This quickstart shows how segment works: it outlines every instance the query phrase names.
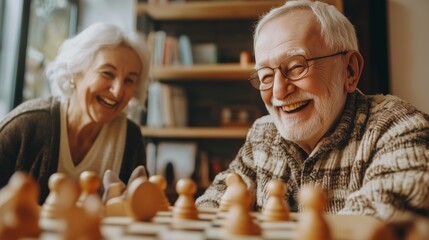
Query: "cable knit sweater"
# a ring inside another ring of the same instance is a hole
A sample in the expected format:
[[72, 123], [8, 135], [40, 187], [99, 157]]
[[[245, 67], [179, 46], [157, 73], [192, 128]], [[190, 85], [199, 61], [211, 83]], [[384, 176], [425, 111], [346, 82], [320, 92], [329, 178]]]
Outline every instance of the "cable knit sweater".
[[216, 176], [213, 183], [196, 202], [197, 206], [210, 207], [218, 207], [220, 199], [226, 188], [225, 179], [228, 173], [233, 172], [240, 174], [250, 190], [255, 193], [255, 207], [258, 211], [268, 199], [266, 185], [272, 179], [281, 179], [287, 184], [288, 188], [285, 198], [294, 210], [299, 210], [297, 194], [301, 186], [308, 184], [316, 184], [324, 189], [329, 200], [326, 212], [333, 214], [356, 214], [372, 216], [386, 220], [405, 210], [427, 215], [429, 210], [429, 115], [419, 111], [409, 104], [391, 95], [364, 96], [358, 93], [349, 94], [342, 116], [336, 128], [319, 141], [310, 156], [297, 145], [282, 138], [276, 128], [270, 116], [265, 116], [255, 121], [247, 136], [246, 141], [236, 157], [231, 163], [228, 169]]
[[[8, 182], [10, 177], [15, 171], [19, 170], [27, 172], [34, 177], [40, 187], [40, 197], [39, 202], [43, 203], [49, 193], [48, 184], [49, 177], [58, 170], [58, 160], [60, 137], [60, 102], [54, 98], [44, 98], [26, 101], [10, 112], [0, 123], [0, 187], [5, 186]], [[139, 127], [128, 119], [125, 147], [120, 172], [120, 177], [122, 181], [127, 182], [131, 173], [137, 166], [146, 164], [146, 160], [142, 136]]]

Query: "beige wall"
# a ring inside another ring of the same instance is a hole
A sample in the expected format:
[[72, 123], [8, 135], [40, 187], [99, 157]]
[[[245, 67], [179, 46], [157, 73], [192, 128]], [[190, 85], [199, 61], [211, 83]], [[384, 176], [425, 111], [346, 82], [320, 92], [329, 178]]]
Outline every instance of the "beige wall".
[[429, 0], [388, 0], [388, 22], [389, 26], [388, 31], [389, 37], [390, 86], [392, 94], [396, 95], [413, 104], [427, 113], [429, 113]]

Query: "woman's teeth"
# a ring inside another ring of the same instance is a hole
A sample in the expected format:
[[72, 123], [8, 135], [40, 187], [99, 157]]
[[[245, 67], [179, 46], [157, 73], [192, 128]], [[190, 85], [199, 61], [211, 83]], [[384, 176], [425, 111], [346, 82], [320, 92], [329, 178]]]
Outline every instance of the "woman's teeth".
[[115, 106], [117, 102], [113, 100], [103, 97], [99, 97], [100, 100], [107, 105], [108, 105], [112, 107], [113, 107]]

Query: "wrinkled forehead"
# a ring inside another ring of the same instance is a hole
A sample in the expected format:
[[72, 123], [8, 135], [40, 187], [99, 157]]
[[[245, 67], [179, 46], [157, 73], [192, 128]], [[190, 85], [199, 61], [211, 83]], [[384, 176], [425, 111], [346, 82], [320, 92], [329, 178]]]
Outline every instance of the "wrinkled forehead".
[[320, 31], [320, 25], [312, 11], [307, 9], [297, 9], [272, 19], [263, 26], [255, 43], [255, 54], [256, 64], [259, 66], [265, 66], [277, 63], [288, 56], [298, 55], [297, 54], [306, 56], [312, 53], [316, 48], [320, 48], [324, 46]]

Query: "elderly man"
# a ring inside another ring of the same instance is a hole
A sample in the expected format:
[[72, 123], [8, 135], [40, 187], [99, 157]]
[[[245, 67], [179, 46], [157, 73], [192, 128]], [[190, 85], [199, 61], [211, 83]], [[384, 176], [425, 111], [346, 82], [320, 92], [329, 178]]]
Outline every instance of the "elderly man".
[[254, 34], [255, 70], [251, 75], [250, 82], [259, 91], [269, 113], [255, 122], [249, 132], [245, 143], [227, 170], [216, 176], [213, 183], [197, 201], [197, 205], [207, 207], [217, 207], [226, 188], [225, 179], [229, 172], [238, 173], [255, 194], [256, 209], [260, 209], [267, 200], [267, 183], [272, 179], [280, 179], [286, 183], [288, 188], [285, 198], [294, 210], [298, 210], [297, 193], [304, 184], [320, 185], [326, 192], [328, 199], [327, 213], [336, 214], [358, 214], [372, 216], [386, 220], [405, 210], [425, 215], [429, 213], [429, 116], [394, 96], [366, 96], [356, 88], [365, 62], [358, 50], [356, 32], [349, 20], [332, 6], [320, 2], [302, 1], [289, 1], [282, 6], [272, 10], [259, 21]]

